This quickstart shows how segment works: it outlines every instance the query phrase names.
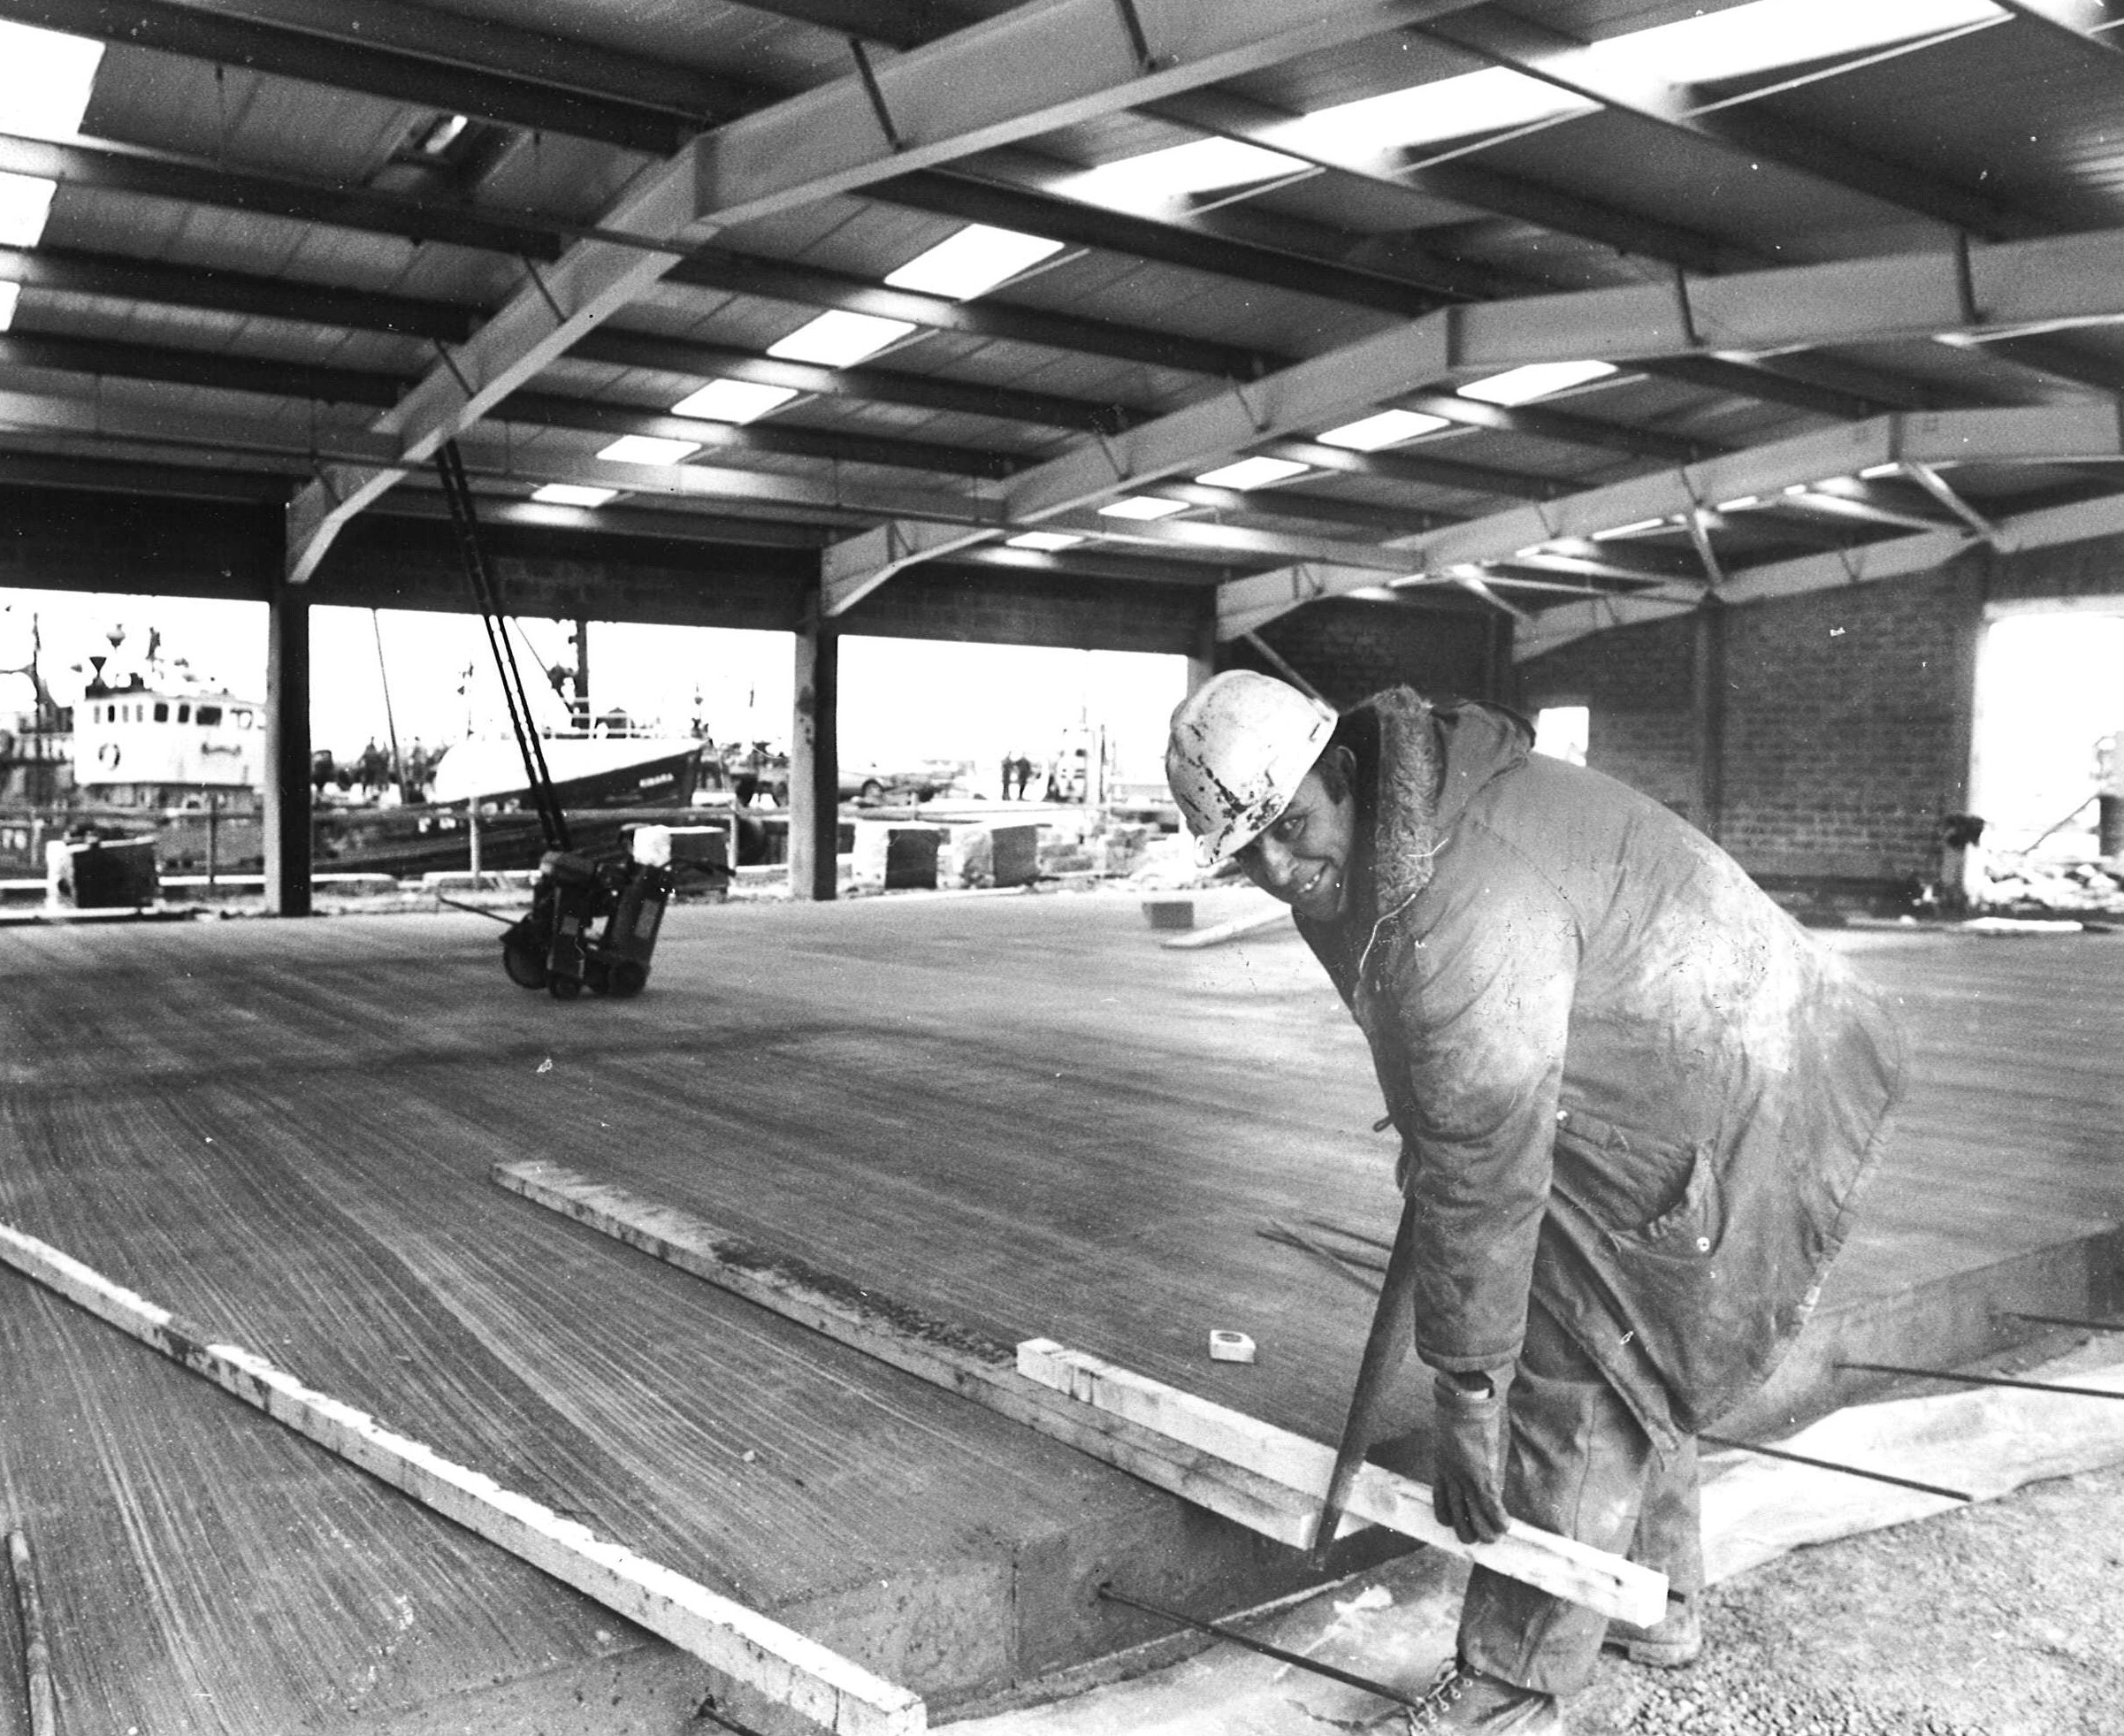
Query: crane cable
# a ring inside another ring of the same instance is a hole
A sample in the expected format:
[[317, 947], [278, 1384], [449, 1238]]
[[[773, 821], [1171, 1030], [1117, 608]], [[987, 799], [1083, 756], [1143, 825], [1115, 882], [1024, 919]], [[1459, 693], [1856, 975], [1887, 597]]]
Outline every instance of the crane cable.
[[549, 848], [565, 851], [572, 848], [565, 816], [556, 796], [541, 746], [532, 723], [530, 700], [507, 632], [499, 589], [479, 538], [471, 493], [455, 440], [445, 442], [435, 455], [438, 471], [467, 573], [500, 679], [509, 718], [523, 762], [529, 787]]

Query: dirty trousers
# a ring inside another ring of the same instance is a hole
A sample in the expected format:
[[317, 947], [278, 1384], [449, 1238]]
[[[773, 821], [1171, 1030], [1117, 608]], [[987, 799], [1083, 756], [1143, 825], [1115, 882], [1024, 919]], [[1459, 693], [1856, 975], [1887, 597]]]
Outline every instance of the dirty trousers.
[[[1508, 1398], [1509, 1439], [1504, 1487], [1505, 1505], [1514, 1517], [1667, 1573], [1673, 1591], [1693, 1602], [1703, 1584], [1696, 1442], [1691, 1437], [1664, 1459], [1593, 1364], [1537, 1305], [1530, 1308], [1527, 1335]], [[1570, 1695], [1589, 1682], [1608, 1626], [1607, 1617], [1478, 1566], [1471, 1573], [1458, 1633], [1461, 1656], [1483, 1673], [1543, 1694]]]

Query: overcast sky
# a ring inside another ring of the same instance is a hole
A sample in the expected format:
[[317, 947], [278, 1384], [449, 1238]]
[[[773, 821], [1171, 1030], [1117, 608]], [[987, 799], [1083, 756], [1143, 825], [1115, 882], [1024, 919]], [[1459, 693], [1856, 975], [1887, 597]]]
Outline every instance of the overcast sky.
[[[932, 758], [972, 760], [983, 768], [1012, 750], [1037, 761], [1053, 753], [1063, 729], [1087, 719], [1110, 730], [1125, 778], [1160, 778], [1165, 720], [1185, 690], [1184, 658], [852, 637], [843, 639], [841, 750], [844, 764], [894, 764]], [[476, 616], [392, 612], [322, 608], [312, 611], [313, 737], [317, 745], [347, 754], [387, 735], [377, 633], [401, 746], [418, 738], [432, 746], [508, 728], [492, 658]], [[593, 707], [624, 708], [638, 721], [685, 733], [698, 715], [714, 738], [788, 741], [792, 689], [793, 640], [782, 633], [592, 623], [590, 656]], [[247, 696], [264, 696], [265, 610], [263, 604], [0, 590], [0, 668], [27, 663], [32, 615], [41, 623], [45, 680], [65, 704], [78, 698], [90, 654], [110, 654], [113, 672], [142, 655], [150, 627], [160, 630], [164, 658], [186, 657], [195, 672]], [[539, 670], [573, 659], [569, 629], [552, 621], [523, 620], [516, 653], [549, 725], [566, 719]], [[0, 676], [0, 711], [28, 704], [27, 682]], [[126, 642], [113, 654], [107, 635], [122, 626]]]

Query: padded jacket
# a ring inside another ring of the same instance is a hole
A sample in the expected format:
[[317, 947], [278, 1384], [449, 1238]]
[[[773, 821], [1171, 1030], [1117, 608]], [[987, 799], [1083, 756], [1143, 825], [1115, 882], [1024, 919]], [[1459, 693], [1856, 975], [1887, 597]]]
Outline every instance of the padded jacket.
[[1890, 1010], [1776, 906], [1720, 848], [1663, 807], [1601, 774], [1533, 753], [1524, 722], [1491, 706], [1436, 707], [1402, 688], [1366, 701], [1337, 731], [1358, 753], [1359, 830], [1349, 909], [1338, 924], [1300, 923], [1364, 1031], [1402, 1151], [1402, 1185], [1418, 1206], [1415, 1346], [1439, 1370], [1496, 1369], [1517, 1357], [1531, 1296], [1588, 1353], [1662, 1448], [1708, 1424], [1761, 1380], [1808, 1315], [1902, 1088], [1903, 1042]]

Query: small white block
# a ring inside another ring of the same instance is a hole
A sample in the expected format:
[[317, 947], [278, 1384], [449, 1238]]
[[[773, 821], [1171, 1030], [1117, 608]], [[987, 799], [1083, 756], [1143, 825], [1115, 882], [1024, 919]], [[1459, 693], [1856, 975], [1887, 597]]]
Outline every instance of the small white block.
[[1210, 1354], [1212, 1360], [1251, 1364], [1256, 1360], [1256, 1344], [1247, 1335], [1234, 1331], [1213, 1328], [1210, 1334]]

